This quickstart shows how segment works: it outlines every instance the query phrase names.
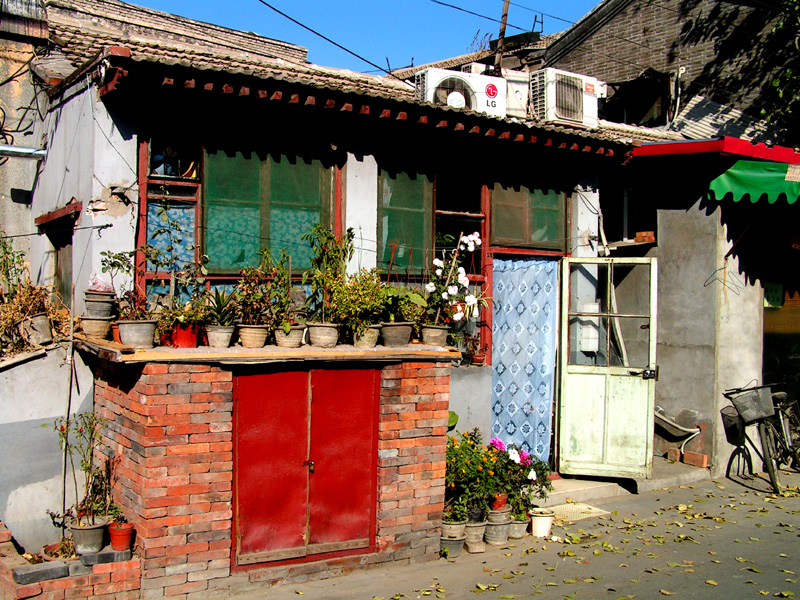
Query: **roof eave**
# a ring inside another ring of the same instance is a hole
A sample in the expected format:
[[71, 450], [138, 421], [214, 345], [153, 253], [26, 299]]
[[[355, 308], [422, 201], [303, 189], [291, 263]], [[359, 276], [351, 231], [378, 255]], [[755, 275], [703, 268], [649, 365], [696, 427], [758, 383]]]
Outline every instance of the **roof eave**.
[[800, 153], [794, 149], [780, 146], [768, 146], [763, 143], [754, 143], [738, 138], [723, 136], [725, 137], [703, 140], [689, 140], [683, 141], [647, 143], [633, 149], [633, 157], [674, 156], [698, 154], [715, 154], [770, 161], [791, 164], [800, 164]]

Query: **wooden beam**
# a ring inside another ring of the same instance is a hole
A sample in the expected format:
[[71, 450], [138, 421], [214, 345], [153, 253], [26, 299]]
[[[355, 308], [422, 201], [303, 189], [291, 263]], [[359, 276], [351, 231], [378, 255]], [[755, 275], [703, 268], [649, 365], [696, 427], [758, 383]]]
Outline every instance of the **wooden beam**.
[[515, 136], [514, 141], [517, 142], [522, 142], [525, 140], [525, 136], [523, 134], [519, 134]]
[[305, 101], [304, 104], [306, 106], [315, 106], [316, 104], [316, 100], [314, 96], [308, 96]]
[[478, 126], [473, 126], [469, 131], [470, 134], [479, 134], [480, 132], [480, 127]]
[[436, 125], [437, 128], [446, 128], [447, 126], [448, 125], [446, 120], [440, 120]]
[[189, 79], [185, 81], [184, 86], [187, 89], [195, 89], [196, 85], [196, 80], [194, 79]]
[[496, 133], [494, 129], [493, 128], [489, 128], [486, 132], [485, 135], [488, 137], [494, 137]]
[[583, 147], [582, 152], [589, 153], [587, 152], [591, 152], [591, 146], [589, 145], [587, 145]]
[[275, 91], [270, 98], [271, 101], [278, 101], [282, 100], [283, 95], [281, 91]]
[[601, 147], [595, 152], [600, 155], [604, 155], [605, 153], [605, 149], [602, 147]]
[[327, 99], [329, 100], [326, 100], [325, 105], [324, 107], [327, 109], [333, 109], [335, 106], [335, 101], [331, 99]]
[[359, 114], [364, 115], [369, 115], [370, 113], [370, 107], [367, 105], [362, 105], [360, 109], [359, 110]]
[[454, 127], [454, 131], [462, 131], [466, 128], [465, 127], [462, 123], [456, 123], [456, 124]]
[[164, 77], [163, 82], [162, 80], [162, 85], [170, 85], [170, 86], [174, 84], [174, 78]]
[[609, 157], [614, 157], [614, 150], [612, 149], [608, 149], [606, 153], [606, 156]]
[[78, 218], [82, 209], [82, 203], [77, 201], [73, 196], [70, 203], [61, 208], [42, 214], [34, 220], [35, 225], [39, 227], [65, 217], [70, 217], [74, 219]]
[[407, 113], [402, 111], [400, 112], [399, 112], [396, 118], [396, 120], [405, 121], [407, 120]]
[[290, 96], [289, 103], [292, 104], [298, 104], [300, 100], [299, 95], [300, 94], [291, 94]]
[[222, 88], [222, 93], [225, 94], [229, 94], [233, 93], [234, 89], [231, 85], [227, 84], [224, 84]]
[[353, 110], [353, 105], [350, 103], [346, 103], [341, 107], [340, 111], [347, 112], [352, 112]]
[[576, 151], [577, 150], [580, 148], [578, 143], [574, 143], [570, 146], [570, 150]]
[[511, 133], [506, 131], [506, 132], [501, 133], [498, 139], [504, 139], [502, 140], [509, 139], [510, 139]]
[[558, 145], [558, 149], [566, 149], [567, 146], [566, 142], [563, 142]]
[[258, 95], [259, 99], [266, 99], [268, 96], [268, 92], [265, 90], [260, 90], [262, 89], [258, 90]]
[[239, 92], [239, 96], [249, 96], [250, 94], [250, 89], [247, 87], [241, 87]]
[[418, 120], [418, 124], [428, 124], [428, 117], [424, 115], [421, 115]]
[[203, 87], [204, 91], [211, 91], [213, 90], [214, 84], [212, 83], [205, 83]]
[[534, 143], [534, 145], [537, 141], [537, 136], [533, 135], [531, 135], [530, 138], [530, 143]]
[[391, 115], [391, 111], [388, 109], [384, 109], [385, 110], [382, 110], [380, 116], [379, 114], [379, 118], [389, 118]]

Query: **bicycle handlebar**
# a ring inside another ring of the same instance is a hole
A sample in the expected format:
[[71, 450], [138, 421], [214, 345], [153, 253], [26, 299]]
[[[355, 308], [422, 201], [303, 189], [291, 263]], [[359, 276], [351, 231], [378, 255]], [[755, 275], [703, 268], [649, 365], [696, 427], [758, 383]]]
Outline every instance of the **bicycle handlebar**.
[[730, 400], [732, 396], [735, 396], [739, 394], [744, 392], [783, 385], [787, 382], [776, 382], [774, 383], [761, 385], [751, 386], [739, 388], [732, 388], [724, 391], [722, 394], [724, 397]]

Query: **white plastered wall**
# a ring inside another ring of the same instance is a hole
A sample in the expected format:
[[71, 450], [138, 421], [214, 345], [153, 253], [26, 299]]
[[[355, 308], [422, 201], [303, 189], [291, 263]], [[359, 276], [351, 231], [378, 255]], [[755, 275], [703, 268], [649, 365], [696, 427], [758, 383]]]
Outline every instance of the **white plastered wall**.
[[375, 158], [369, 155], [363, 156], [349, 154], [344, 176], [345, 229], [353, 227], [355, 235], [354, 243], [355, 253], [348, 266], [349, 272], [355, 272], [362, 268], [369, 269], [376, 267], [377, 242], [378, 167]]

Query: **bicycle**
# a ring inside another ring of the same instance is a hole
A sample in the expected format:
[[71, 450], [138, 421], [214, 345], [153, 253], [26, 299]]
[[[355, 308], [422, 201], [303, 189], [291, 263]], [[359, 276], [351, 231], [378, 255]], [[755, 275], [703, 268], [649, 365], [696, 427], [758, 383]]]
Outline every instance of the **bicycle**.
[[[779, 384], [772, 384], [728, 389], [722, 395], [730, 401], [735, 409], [735, 415], [728, 406], [721, 411], [728, 441], [743, 451], [752, 473], [752, 463], [744, 442], [748, 441], [761, 459], [769, 477], [771, 485], [776, 493], [781, 492], [780, 473], [781, 465], [787, 465], [800, 473], [800, 413], [796, 405], [796, 400], [789, 401], [786, 392], [771, 393], [771, 387]], [[756, 422], [761, 444], [760, 453], [747, 434], [744, 426]]]

